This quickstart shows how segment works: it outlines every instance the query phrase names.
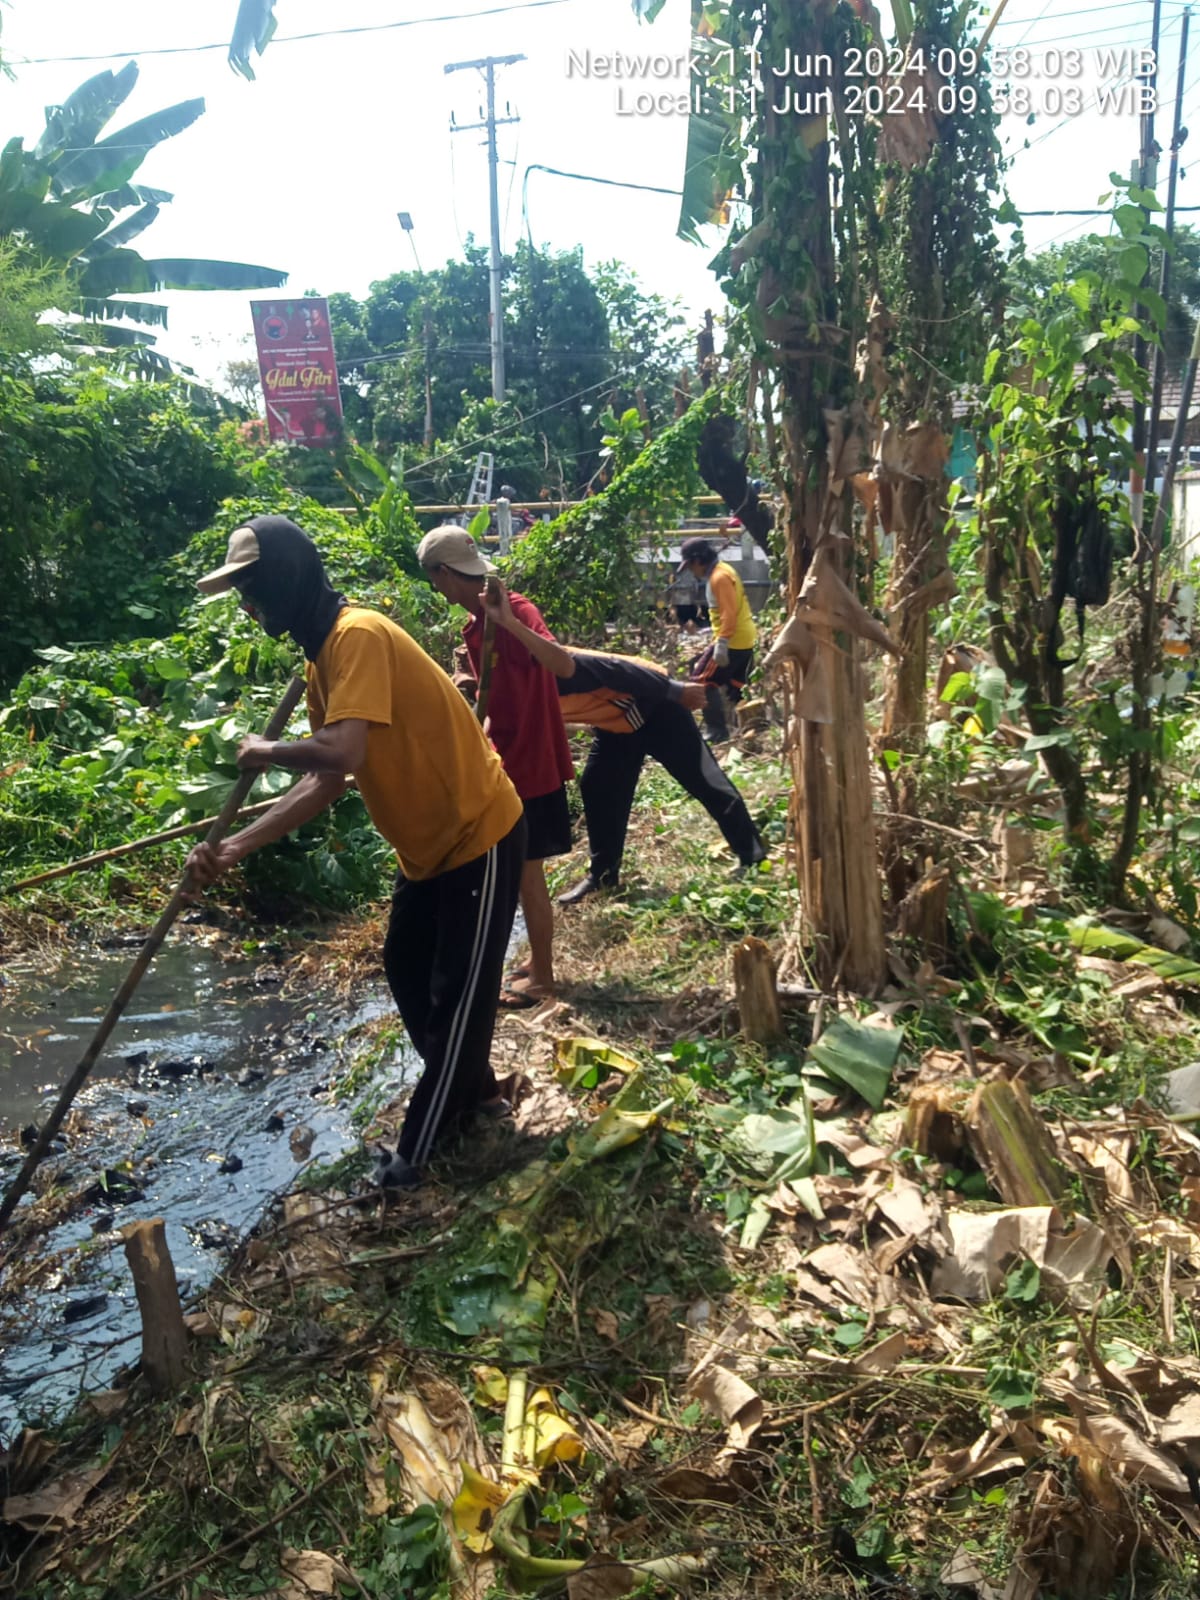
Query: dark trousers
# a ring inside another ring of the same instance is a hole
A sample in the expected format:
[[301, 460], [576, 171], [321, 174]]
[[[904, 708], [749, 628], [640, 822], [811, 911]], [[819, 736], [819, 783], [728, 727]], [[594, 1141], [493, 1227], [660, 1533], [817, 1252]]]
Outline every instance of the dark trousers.
[[744, 650], [730, 650], [728, 662], [723, 666], [715, 666], [706, 680], [708, 686], [703, 716], [705, 732], [715, 742], [722, 742], [729, 737], [728, 707], [738, 703], [749, 674], [753, 658], [753, 648]]
[[424, 880], [408, 880], [398, 873], [383, 954], [387, 979], [409, 1037], [426, 1066], [408, 1105], [398, 1148], [401, 1155], [415, 1166], [424, 1165], [437, 1138], [498, 1092], [489, 1057], [504, 960], [514, 918], [525, 851], [525, 822], [523, 816], [512, 831], [482, 856], [462, 866]]
[[618, 880], [630, 813], [642, 765], [647, 755], [657, 760], [686, 791], [704, 806], [743, 865], [749, 865], [765, 859], [766, 850], [737, 788], [720, 767], [686, 707], [669, 700], [651, 712], [642, 728], [625, 734], [597, 730], [580, 781], [591, 855], [590, 874], [597, 882], [613, 884]]

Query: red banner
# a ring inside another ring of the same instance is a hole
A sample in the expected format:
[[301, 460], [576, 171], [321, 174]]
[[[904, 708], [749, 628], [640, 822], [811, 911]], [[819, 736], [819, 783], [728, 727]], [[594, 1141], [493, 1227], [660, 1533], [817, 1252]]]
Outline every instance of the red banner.
[[296, 445], [329, 446], [341, 436], [343, 415], [327, 303], [324, 297], [293, 300], [253, 301], [251, 306], [270, 440]]

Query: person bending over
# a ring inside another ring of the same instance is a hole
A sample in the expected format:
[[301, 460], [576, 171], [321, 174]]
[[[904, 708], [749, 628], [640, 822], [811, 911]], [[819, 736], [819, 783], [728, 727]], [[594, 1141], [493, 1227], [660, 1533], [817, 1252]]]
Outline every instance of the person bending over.
[[589, 870], [585, 877], [559, 898], [562, 905], [575, 904], [600, 888], [617, 885], [630, 815], [641, 768], [648, 755], [658, 761], [689, 795], [701, 802], [745, 869], [766, 859], [766, 848], [736, 787], [720, 767], [691, 715], [704, 701], [704, 685], [675, 683], [654, 663], [611, 654], [568, 648], [525, 627], [500, 588], [496, 599], [483, 602], [501, 630], [515, 637], [554, 678], [565, 723], [593, 727], [594, 735], [580, 783], [590, 850]]
[[399, 863], [382, 957], [387, 979], [409, 1037], [425, 1066], [408, 1104], [396, 1154], [382, 1162], [377, 1177], [386, 1186], [414, 1188], [438, 1137], [464, 1123], [475, 1111], [506, 1115], [489, 1059], [503, 959], [511, 931], [525, 851], [525, 825], [520, 801], [474, 717], [447, 675], [400, 627], [379, 613], [349, 604], [331, 588], [317, 549], [297, 525], [281, 516], [256, 517], [231, 535], [225, 564], [197, 580], [204, 594], [237, 590], [243, 610], [273, 638], [288, 632], [305, 653], [310, 737], [289, 742], [247, 737], [238, 750], [242, 771], [281, 767], [304, 776], [260, 819], [216, 845], [193, 848], [187, 864], [198, 887], [210, 884], [249, 854], [315, 817], [341, 795], [351, 774], [377, 829], [396, 852]]

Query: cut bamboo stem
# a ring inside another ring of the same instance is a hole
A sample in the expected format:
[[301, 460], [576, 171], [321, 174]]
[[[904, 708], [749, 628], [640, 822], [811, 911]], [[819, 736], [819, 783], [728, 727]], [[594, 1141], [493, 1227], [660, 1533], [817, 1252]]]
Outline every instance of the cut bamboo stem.
[[[4, 892], [11, 894], [151, 847], [200, 833], [212, 827], [218, 818], [208, 817], [138, 839], [122, 845], [86, 856], [8, 885]], [[277, 796], [240, 809], [234, 820], [241, 820], [258, 815], [269, 809], [281, 797]]]
[[[496, 622], [491, 613], [485, 615], [478, 684], [475, 708], [477, 719], [482, 727], [486, 719], [491, 683], [491, 678], [496, 656], [495, 644]], [[489, 597], [498, 597], [499, 581], [493, 574], [486, 578], [486, 587]]]
[[742, 1034], [750, 1041], [770, 1046], [784, 1037], [777, 983], [776, 965], [768, 946], [759, 938], [747, 935], [733, 950], [733, 976]]
[[163, 1218], [155, 1218], [129, 1223], [121, 1230], [136, 1292], [142, 1326], [142, 1349], [141, 1366], [155, 1394], [162, 1395], [177, 1389], [183, 1378], [189, 1335], [183, 1318], [174, 1266], [167, 1245]]
[[[4, 1228], [32, 1179], [79, 1090], [83, 1086], [110, 1035], [175, 920], [193, 893], [189, 871], [184, 876], [142, 947], [129, 972], [106, 1012], [78, 1066], [74, 1069], [21, 1168], [0, 1204], [0, 1231]], [[242, 772], [205, 840], [208, 845], [215, 845], [224, 837], [259, 774], [257, 770]], [[304, 691], [304, 681], [294, 677], [263, 733], [267, 740], [276, 740], [282, 733]]]

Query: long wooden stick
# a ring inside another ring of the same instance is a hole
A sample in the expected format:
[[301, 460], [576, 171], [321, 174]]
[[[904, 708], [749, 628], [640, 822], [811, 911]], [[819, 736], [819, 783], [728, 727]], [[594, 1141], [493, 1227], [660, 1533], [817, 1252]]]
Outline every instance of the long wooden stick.
[[[475, 708], [478, 721], [482, 725], [486, 718], [491, 682], [491, 676], [495, 658], [495, 639], [496, 625], [494, 617], [489, 612], [485, 617], [478, 688]], [[494, 595], [498, 587], [498, 579], [493, 575], [489, 575], [486, 581], [486, 587], [490, 596]]]
[[[11, 1186], [0, 1203], [0, 1231], [5, 1227], [75, 1098], [99, 1056], [112, 1031], [191, 892], [190, 873], [186, 873], [153, 928], [96, 1031], [84, 1055], [66, 1083], [55, 1106]], [[204, 841], [213, 846], [224, 837], [259, 774], [256, 770], [242, 773]], [[262, 736], [270, 741], [279, 738], [305, 689], [302, 680], [293, 678]]]
[[[87, 856], [8, 885], [3, 892], [11, 894], [141, 850], [202, 832], [211, 827], [217, 819], [208, 817], [151, 835]], [[240, 820], [261, 814], [274, 805], [280, 796], [241, 808], [234, 820]]]

